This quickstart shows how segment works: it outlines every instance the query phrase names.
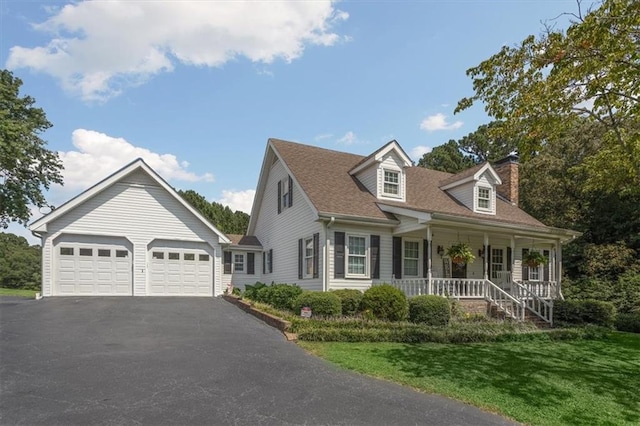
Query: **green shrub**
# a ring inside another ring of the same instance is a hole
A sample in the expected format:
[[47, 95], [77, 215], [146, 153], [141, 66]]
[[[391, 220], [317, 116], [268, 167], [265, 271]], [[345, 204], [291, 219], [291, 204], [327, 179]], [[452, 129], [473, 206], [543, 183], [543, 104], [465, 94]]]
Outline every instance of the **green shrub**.
[[449, 302], [446, 298], [434, 295], [422, 295], [420, 296], [416, 296], [409, 299], [409, 321], [416, 323], [423, 323], [427, 325], [438, 326], [444, 326], [448, 324], [451, 318], [451, 310]]
[[636, 333], [640, 333], [640, 312], [636, 312], [632, 313], [626, 313], [618, 314], [616, 320], [615, 325], [616, 329], [620, 331]]
[[300, 295], [303, 290], [298, 286], [294, 284], [273, 284], [270, 286], [264, 287], [258, 290], [258, 301], [269, 304], [277, 309], [286, 310], [292, 309], [292, 304], [296, 297]]
[[615, 306], [611, 303], [597, 300], [556, 300], [554, 303], [554, 319], [556, 322], [576, 325], [593, 324], [605, 327], [613, 327], [616, 314]]
[[630, 271], [619, 276], [614, 288], [614, 294], [613, 301], [619, 312], [626, 313], [640, 312], [640, 273], [634, 271]]
[[392, 321], [400, 321], [406, 319], [408, 311], [407, 299], [402, 291], [390, 285], [384, 284], [369, 288], [364, 293], [362, 301], [362, 310], [370, 312], [375, 318]]
[[299, 312], [303, 307], [307, 307], [311, 308], [313, 316], [338, 316], [342, 314], [341, 302], [340, 298], [332, 292], [304, 292], [296, 297], [292, 305], [294, 312]]
[[243, 296], [248, 299], [252, 300], [257, 301], [256, 299], [258, 291], [263, 288], [267, 285], [263, 283], [258, 281], [253, 285], [248, 285], [250, 284], [245, 285], [245, 291]]
[[353, 315], [357, 314], [360, 310], [361, 302], [363, 297], [363, 293], [361, 291], [353, 289], [342, 289], [338, 290], [333, 290], [332, 293], [336, 295], [341, 299], [342, 309], [342, 315]]

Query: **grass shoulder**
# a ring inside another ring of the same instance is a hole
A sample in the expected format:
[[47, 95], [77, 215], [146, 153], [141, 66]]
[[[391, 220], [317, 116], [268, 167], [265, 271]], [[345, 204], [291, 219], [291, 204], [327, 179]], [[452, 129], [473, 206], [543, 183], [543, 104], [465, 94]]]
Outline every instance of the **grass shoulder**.
[[0, 288], [0, 296], [9, 296], [29, 298], [35, 298], [35, 296], [38, 291], [36, 290], [16, 289], [10, 288]]

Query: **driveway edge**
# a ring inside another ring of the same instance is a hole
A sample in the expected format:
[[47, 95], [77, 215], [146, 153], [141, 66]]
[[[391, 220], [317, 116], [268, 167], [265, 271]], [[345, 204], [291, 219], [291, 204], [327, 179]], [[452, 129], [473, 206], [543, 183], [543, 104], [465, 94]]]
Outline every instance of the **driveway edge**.
[[226, 294], [221, 297], [228, 302], [238, 307], [242, 310], [250, 314], [259, 319], [268, 325], [277, 329], [282, 332], [289, 341], [296, 341], [298, 335], [287, 331], [292, 327], [290, 322], [265, 312], [259, 310], [252, 306], [252, 304], [243, 300], [236, 296]]

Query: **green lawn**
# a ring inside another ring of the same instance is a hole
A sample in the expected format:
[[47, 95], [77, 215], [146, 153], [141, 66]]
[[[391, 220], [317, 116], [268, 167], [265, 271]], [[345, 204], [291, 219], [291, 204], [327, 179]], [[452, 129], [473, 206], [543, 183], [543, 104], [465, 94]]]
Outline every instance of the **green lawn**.
[[36, 290], [10, 289], [12, 288], [0, 288], [0, 296], [14, 296], [30, 298], [35, 298]]
[[340, 366], [365, 374], [390, 380], [428, 392], [448, 396], [532, 425], [609, 425], [640, 424], [640, 334], [612, 333], [608, 340], [595, 341], [583, 340], [564, 342], [524, 342], [456, 345], [450, 344], [424, 344], [299, 342], [300, 346]]

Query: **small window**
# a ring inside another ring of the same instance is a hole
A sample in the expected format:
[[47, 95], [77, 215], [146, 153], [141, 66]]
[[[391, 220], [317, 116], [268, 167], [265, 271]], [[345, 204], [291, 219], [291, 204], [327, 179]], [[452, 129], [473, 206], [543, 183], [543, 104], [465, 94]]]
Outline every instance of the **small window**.
[[291, 203], [290, 204], [291, 190], [290, 185], [290, 181], [289, 176], [281, 181], [281, 210], [283, 210], [289, 207]]
[[109, 249], [98, 249], [98, 257], [110, 257], [111, 255], [111, 250]]
[[305, 272], [305, 277], [312, 277], [314, 274], [313, 266], [314, 262], [314, 255], [313, 238], [308, 238], [304, 240], [304, 250]]
[[404, 276], [418, 276], [419, 266], [419, 242], [415, 241], [404, 241]]
[[384, 172], [383, 193], [386, 195], [396, 196], [396, 197], [400, 195], [399, 181], [399, 177], [400, 173], [396, 171], [391, 171], [385, 170]]
[[234, 257], [234, 271], [237, 272], [243, 272], [244, 270], [244, 255], [242, 254], [235, 254]]
[[164, 252], [153, 252], [152, 257], [154, 258], [152, 259], [156, 259], [160, 260], [164, 259]]
[[74, 248], [70, 247], [61, 247], [60, 250], [60, 254], [66, 256], [70, 255], [74, 255]]
[[207, 254], [199, 254], [199, 261], [209, 262], [209, 255]]
[[118, 258], [127, 258], [128, 256], [128, 251], [126, 250], [116, 250], [115, 256]]
[[179, 260], [180, 258], [180, 253], [170, 252], [168, 255], [168, 259], [171, 260]]
[[491, 210], [491, 188], [479, 187], [478, 190], [478, 208], [480, 209], [487, 210]]
[[195, 259], [195, 254], [193, 253], [184, 253], [184, 260], [187, 261], [194, 261]]
[[92, 256], [93, 254], [93, 250], [89, 248], [80, 248], [79, 251], [79, 255], [82, 256]]

